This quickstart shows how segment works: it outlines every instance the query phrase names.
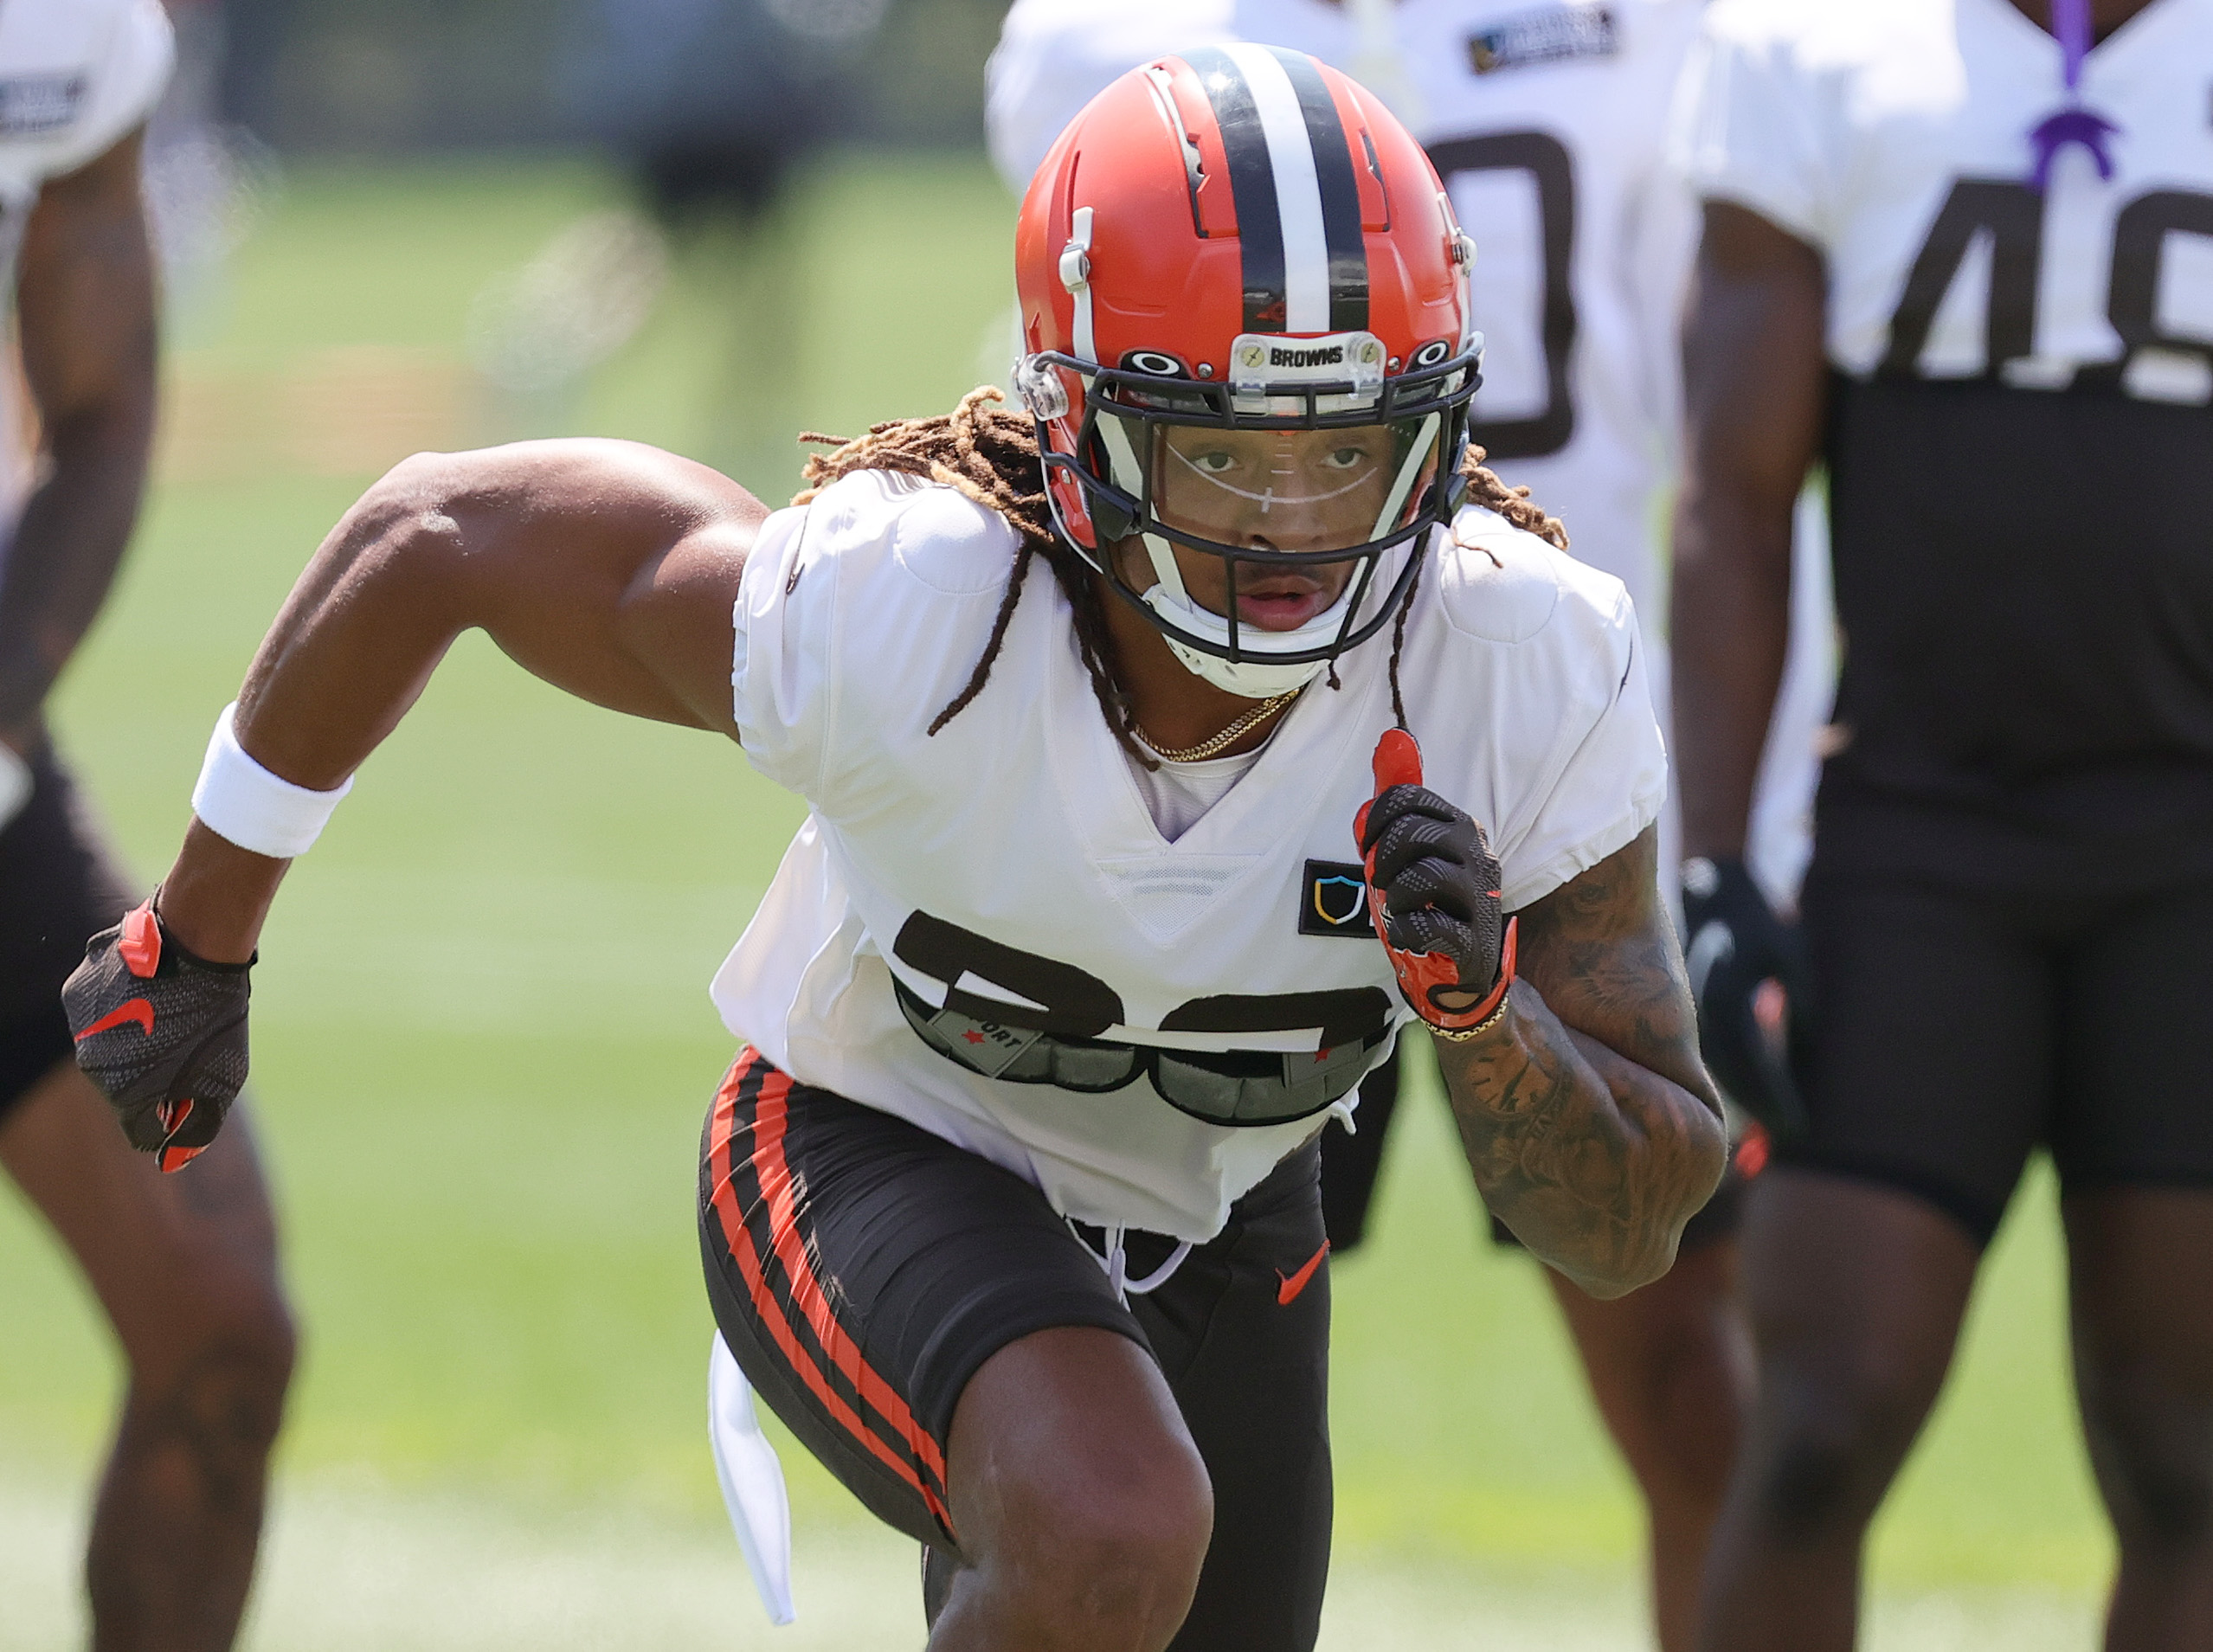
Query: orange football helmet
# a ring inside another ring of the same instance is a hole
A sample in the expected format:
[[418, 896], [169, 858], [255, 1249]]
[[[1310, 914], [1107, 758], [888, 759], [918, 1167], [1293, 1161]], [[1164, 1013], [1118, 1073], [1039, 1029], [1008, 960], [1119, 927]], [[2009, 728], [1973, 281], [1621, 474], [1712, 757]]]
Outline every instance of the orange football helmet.
[[[1261, 697], [1298, 685], [1386, 624], [1412, 580], [1431, 528], [1448, 520], [1465, 492], [1457, 475], [1483, 344], [1471, 323], [1468, 276], [1475, 253], [1427, 157], [1382, 103], [1344, 75], [1300, 52], [1241, 43], [1160, 58], [1119, 78], [1064, 131], [1029, 186], [1019, 218], [1015, 257], [1026, 354], [1015, 367], [1016, 392], [1037, 421], [1051, 505], [1061, 530], [1121, 596], [1143, 612], [1190, 668], [1233, 691]], [[1209, 539], [1162, 520], [1154, 505], [1171, 460], [1206, 475], [1168, 439], [1178, 427], [1238, 431], [1364, 430], [1335, 489], [1241, 492], [1258, 511], [1311, 510], [1358, 485], [1363, 518], [1349, 543], [1314, 550]], [[1238, 620], [1239, 570], [1357, 559], [1361, 565], [1331, 607], [1292, 631], [1268, 631]], [[1218, 615], [1188, 598], [1171, 546], [1225, 559], [1230, 612]], [[1141, 535], [1156, 579], [1142, 591], [1118, 572], [1111, 547]]]

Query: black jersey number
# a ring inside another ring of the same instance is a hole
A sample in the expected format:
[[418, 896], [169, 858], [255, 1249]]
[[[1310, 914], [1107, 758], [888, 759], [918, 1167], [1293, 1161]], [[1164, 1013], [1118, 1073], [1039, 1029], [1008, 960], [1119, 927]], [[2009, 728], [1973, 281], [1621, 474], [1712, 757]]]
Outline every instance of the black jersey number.
[[2117, 215], [2107, 306], [2108, 318], [2123, 342], [2123, 354], [2118, 362], [2088, 371], [2089, 375], [2118, 382], [2130, 359], [2140, 350], [2152, 349], [2196, 356], [2213, 369], [2213, 340], [2163, 333], [2158, 321], [2157, 305], [2165, 252], [2171, 234], [2183, 233], [2213, 238], [2213, 196], [2181, 190], [2157, 190], [2135, 198]]
[[[1993, 254], [1985, 326], [1985, 378], [1996, 378], [2005, 363], [2034, 353], [2045, 198], [2030, 185], [2013, 180], [1962, 179], [1955, 181], [1912, 267], [1891, 324], [1888, 344], [1877, 370], [1884, 376], [1915, 376], [1939, 308], [1978, 236], [1988, 235]], [[2151, 348], [2194, 355], [2213, 366], [2213, 340], [2164, 333], [2157, 318], [2157, 302], [2168, 238], [2176, 232], [2213, 237], [2213, 196], [2187, 191], [2156, 190], [2129, 202], [2116, 216], [2108, 283], [2107, 317], [2124, 344], [2119, 360], [2081, 369], [2076, 382], [2086, 388], [2118, 386], [2136, 352]]]
[[[1112, 987], [1079, 967], [1013, 948], [918, 910], [904, 923], [892, 948], [898, 960], [947, 985], [943, 1007], [994, 1024], [1043, 1032], [1062, 1038], [1096, 1039], [1125, 1019], [1123, 1001]], [[1168, 1013], [1161, 1023], [1163, 1032], [1245, 1033], [1322, 1029], [1320, 1043], [1325, 1050], [1346, 1044], [1373, 1044], [1388, 1029], [1390, 1003], [1385, 993], [1374, 987], [1274, 995], [1218, 995], [1191, 1000]], [[1027, 1001], [1025, 1005], [964, 991], [959, 984], [967, 974]]]
[[[1124, 1019], [1123, 1001], [1110, 986], [1079, 967], [1015, 948], [917, 910], [904, 924], [892, 948], [897, 958], [947, 985], [943, 1007], [1004, 1025], [1043, 1032], [1064, 1038], [1096, 1038]], [[1032, 1007], [964, 991], [959, 983], [969, 974], [1027, 1001]]]
[[1547, 401], [1542, 411], [1532, 418], [1471, 422], [1470, 439], [1483, 446], [1491, 460], [1536, 458], [1560, 451], [1573, 434], [1575, 417], [1570, 387], [1570, 364], [1579, 327], [1570, 279], [1575, 234], [1575, 188], [1572, 158], [1565, 145], [1549, 134], [1533, 131], [1500, 133], [1446, 140], [1431, 145], [1427, 153], [1449, 190], [1458, 177], [1481, 172], [1511, 170], [1527, 172], [1534, 183], [1539, 207], [1543, 268], [1541, 337], [1547, 381]]

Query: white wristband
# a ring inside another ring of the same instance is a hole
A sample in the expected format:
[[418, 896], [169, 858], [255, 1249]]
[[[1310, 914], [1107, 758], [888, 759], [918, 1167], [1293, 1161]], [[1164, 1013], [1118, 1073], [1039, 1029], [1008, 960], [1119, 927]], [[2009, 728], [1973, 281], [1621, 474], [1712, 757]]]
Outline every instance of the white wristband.
[[333, 790], [319, 791], [297, 786], [272, 773], [243, 750], [235, 736], [235, 702], [224, 709], [211, 736], [191, 805], [196, 817], [221, 837], [254, 853], [285, 859], [298, 858], [314, 844], [336, 807], [353, 786], [351, 776]]

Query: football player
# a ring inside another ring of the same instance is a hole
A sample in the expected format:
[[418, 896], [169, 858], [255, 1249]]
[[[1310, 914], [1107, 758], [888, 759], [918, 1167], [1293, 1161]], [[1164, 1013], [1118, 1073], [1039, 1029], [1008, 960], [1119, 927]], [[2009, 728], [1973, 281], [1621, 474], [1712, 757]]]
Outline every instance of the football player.
[[[1534, 4], [1528, 0], [1216, 0], [1215, 4], [1135, 6], [1092, 0], [1020, 0], [1009, 13], [987, 78], [994, 157], [1018, 190], [1059, 129], [1102, 85], [1145, 53], [1242, 37], [1309, 50], [1393, 97], [1444, 178], [1462, 222], [1482, 226], [1472, 290], [1487, 348], [1470, 434], [1500, 474], [1562, 514], [1575, 556], [1622, 579], [1642, 612], [1657, 612], [1665, 584], [1657, 531], [1676, 436], [1676, 322], [1695, 228], [1694, 204], [1664, 159], [1668, 113], [1702, 0]], [[1666, 1652], [1689, 1652], [1703, 1552], [1727, 1485], [1732, 1448], [1748, 1394], [1750, 1356], [1734, 1288], [1742, 1173], [1690, 1225], [1678, 1265], [1663, 1282], [1620, 1301], [1597, 1302], [1554, 1273], [1547, 1276], [1573, 1333], [1602, 1416], [1636, 1476], [1647, 1506], [1654, 1616]], [[1824, 565], [1810, 544], [1787, 687], [1773, 722], [1748, 858], [1764, 889], [1786, 903], [1804, 863], [1816, 731], [1826, 717], [1831, 668]], [[1395, 1061], [1367, 1081], [1357, 1135], [1333, 1128], [1323, 1136], [1323, 1197], [1334, 1253], [1361, 1241], [1399, 1090]], [[1770, 1089], [1715, 1068], [1746, 1104], [1766, 1111]], [[1754, 1132], [1740, 1162], [1755, 1171], [1765, 1143]], [[1673, 865], [1670, 817], [1663, 815], [1663, 869]], [[1664, 678], [1664, 648], [1654, 646], [1655, 678]]]
[[1685, 350], [1691, 435], [1678, 521], [1674, 630], [1686, 847], [1736, 884], [1735, 980], [1781, 971], [1785, 941], [1739, 868], [1753, 768], [1772, 697], [1787, 603], [1790, 505], [1811, 463], [1825, 456], [1845, 660], [1804, 904], [1813, 996], [1792, 1004], [1807, 1116], [1753, 1192], [1746, 1244], [1759, 1398], [1710, 1565], [1703, 1647], [1842, 1649], [1852, 1643], [1863, 1533], [1940, 1388], [1979, 1262], [2033, 1150], [2056, 1165], [2069, 1252], [2075, 1374], [2093, 1463], [2120, 1547], [2106, 1645], [2123, 1649], [2213, 1645], [2213, 1104], [2193, 1012], [2213, 988], [2203, 939], [2213, 909], [2213, 138], [2205, 124], [2213, 11], [2207, 0], [1717, 1], [1700, 56], [1682, 157], [1707, 206]]
[[99, 1093], [78, 1070], [58, 990], [82, 952], [78, 930], [113, 924], [132, 903], [128, 883], [48, 735], [42, 706], [103, 601], [129, 537], [145, 481], [155, 408], [156, 291], [140, 180], [141, 132], [170, 71], [171, 32], [156, 0], [14, 0], [0, 10], [0, 227], [40, 460], [33, 486], [5, 512], [13, 527], [0, 568], [0, 1162], [73, 1255], [114, 1329], [127, 1367], [127, 1392], [93, 1519], [86, 1574], [96, 1647], [206, 1650], [230, 1646], [248, 1589], [261, 1519], [266, 1465], [290, 1374], [293, 1334], [279, 1281], [273, 1220], [248, 1129], [227, 1138], [194, 1179], [173, 1180], [119, 1142]]
[[[709, 1299], [750, 1385], [869, 1509], [923, 1543], [933, 1646], [1296, 1650], [1316, 1638], [1329, 1545], [1326, 1257], [1315, 1138], [1403, 1030], [1431, 1030], [1477, 1186], [1528, 1246], [1598, 1296], [1656, 1279], [1721, 1174], [1726, 1144], [1655, 868], [1665, 768], [1632, 608], [1619, 583], [1561, 555], [1558, 524], [1466, 459], [1465, 409], [1476, 382], [1464, 236], [1423, 153], [1378, 100], [1304, 55], [1235, 45], [1159, 61], [1118, 80], [1058, 142], [1023, 204], [1015, 253], [1026, 342], [1020, 417], [975, 394], [949, 417], [888, 422], [815, 462], [794, 507], [771, 515], [732, 481], [670, 454], [616, 442], [552, 442], [409, 461], [363, 498], [315, 556], [216, 729], [183, 849], [156, 899], [95, 940], [67, 993], [83, 1053], [143, 1148], [174, 1155], [209, 1142], [245, 1066], [246, 968], [280, 880], [462, 628], [483, 627], [527, 669], [602, 705], [723, 734], [812, 809], [712, 992], [743, 1046], [706, 1123], [698, 1207]], [[1369, 921], [1329, 920], [1349, 882]]]

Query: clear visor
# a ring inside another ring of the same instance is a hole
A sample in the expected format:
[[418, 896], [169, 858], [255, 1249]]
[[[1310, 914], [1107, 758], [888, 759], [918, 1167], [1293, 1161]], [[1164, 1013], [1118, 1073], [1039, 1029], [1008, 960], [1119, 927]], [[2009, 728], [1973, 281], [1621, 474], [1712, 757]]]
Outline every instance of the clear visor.
[[1228, 429], [1121, 420], [1130, 450], [1146, 453], [1144, 490], [1153, 518], [1179, 537], [1244, 551], [1288, 553], [1300, 557], [1358, 552], [1410, 521], [1435, 470], [1441, 421], [1428, 418], [1329, 429], [1259, 428]]

